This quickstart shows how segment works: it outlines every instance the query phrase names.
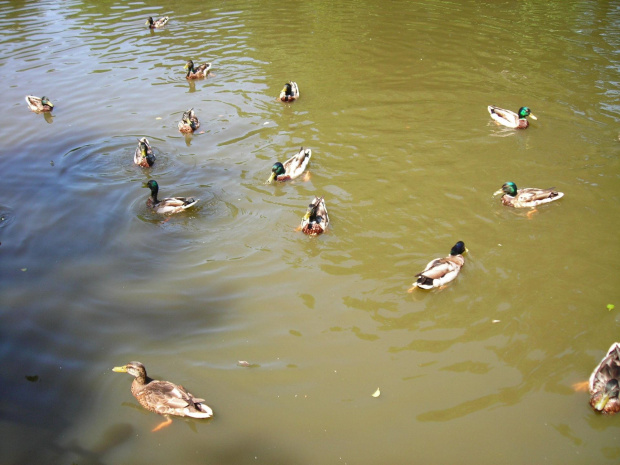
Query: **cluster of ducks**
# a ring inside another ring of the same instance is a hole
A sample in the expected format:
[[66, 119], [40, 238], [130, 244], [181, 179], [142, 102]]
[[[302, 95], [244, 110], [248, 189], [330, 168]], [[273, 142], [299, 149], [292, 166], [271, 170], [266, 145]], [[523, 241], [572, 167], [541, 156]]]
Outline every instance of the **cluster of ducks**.
[[[198, 418], [209, 418], [213, 416], [213, 410], [205, 404], [203, 399], [195, 397], [180, 385], [167, 381], [155, 380], [149, 377], [143, 364], [135, 360], [125, 365], [113, 368], [114, 372], [127, 373], [134, 377], [131, 387], [131, 392], [141, 405], [148, 410], [164, 416], [168, 419], [153, 429], [154, 432], [171, 423], [170, 415]], [[607, 354], [592, 373], [587, 386], [591, 395], [590, 403], [593, 408], [603, 413], [612, 414], [620, 411], [620, 342], [612, 345]], [[458, 241], [452, 248], [448, 256], [430, 261], [422, 272], [418, 273], [410, 292], [416, 288], [429, 289], [444, 286], [456, 278], [465, 262], [462, 254], [468, 251], [463, 241]], [[535, 188], [518, 189], [514, 182], [507, 182], [494, 195], [502, 194], [501, 204], [516, 208], [531, 208], [560, 199], [564, 194], [552, 188], [543, 189]], [[299, 152], [284, 162], [277, 162], [272, 166], [271, 173], [265, 184], [290, 181], [304, 175], [313, 152], [302, 147]], [[160, 215], [169, 215], [181, 212], [195, 205], [200, 200], [188, 197], [174, 197], [158, 199], [159, 185], [155, 180], [150, 180], [143, 185], [152, 191], [146, 203], [149, 208]], [[329, 219], [324, 198], [315, 196], [302, 219], [300, 228], [305, 234], [314, 236], [324, 233], [329, 223]], [[529, 127], [528, 117], [537, 119], [528, 107], [521, 107], [517, 113], [494, 106], [488, 106], [489, 115], [498, 124], [515, 129], [525, 129]], [[152, 167], [156, 160], [148, 139], [144, 137], [139, 140], [134, 156], [134, 164], [146, 168]], [[191, 134], [201, 126], [193, 108], [185, 112], [177, 126], [181, 133]], [[186, 80], [206, 78], [210, 75], [211, 62], [196, 66], [190, 59], [183, 68], [187, 70]], [[50, 112], [54, 109], [53, 103], [45, 96], [40, 98], [30, 95], [25, 98], [30, 110], [37, 113]], [[301, 96], [296, 82], [291, 81], [285, 84], [278, 97], [281, 102], [293, 102]], [[154, 21], [150, 16], [145, 24], [151, 29], [164, 27], [170, 21], [167, 16]]]

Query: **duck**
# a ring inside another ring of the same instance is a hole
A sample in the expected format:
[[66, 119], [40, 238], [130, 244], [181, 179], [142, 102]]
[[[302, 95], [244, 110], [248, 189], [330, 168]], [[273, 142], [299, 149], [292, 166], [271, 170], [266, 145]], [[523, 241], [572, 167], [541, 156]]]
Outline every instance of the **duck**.
[[528, 107], [521, 107], [518, 112], [518, 114], [512, 111], [500, 108], [500, 107], [489, 105], [488, 110], [493, 120], [497, 123], [510, 128], [517, 129], [524, 129], [528, 128], [529, 124], [528, 120], [526, 119], [528, 116], [537, 121], [536, 117]]
[[286, 83], [280, 93], [279, 99], [284, 102], [292, 102], [300, 97], [298, 86], [296, 82], [291, 81]]
[[136, 360], [125, 365], [112, 368], [113, 372], [127, 373], [134, 377], [131, 387], [131, 393], [145, 409], [164, 416], [168, 419], [156, 427], [151, 431], [156, 431], [172, 423], [170, 415], [203, 419], [213, 417], [213, 410], [204, 403], [204, 399], [195, 397], [180, 385], [175, 384], [169, 381], [154, 380], [148, 376], [144, 365]]
[[168, 23], [170, 17], [166, 16], [161, 18], [156, 21], [155, 22], [151, 16], [149, 16], [145, 24], [151, 29], [160, 28], [164, 26]]
[[198, 79], [207, 77], [209, 75], [209, 71], [211, 67], [211, 63], [205, 63], [197, 67], [194, 67], [194, 62], [190, 59], [183, 68], [187, 70], [186, 79]]
[[46, 112], [51, 112], [54, 107], [53, 103], [45, 96], [40, 98], [32, 95], [25, 96], [25, 98], [30, 110], [37, 113]]
[[606, 355], [592, 373], [589, 380], [590, 404], [595, 410], [605, 414], [614, 414], [620, 411], [620, 342], [615, 342], [611, 346]]
[[310, 160], [312, 153], [311, 149], [305, 149], [301, 147], [298, 153], [283, 163], [277, 161], [272, 167], [272, 172], [269, 178], [266, 182], [267, 184], [271, 184], [274, 180], [280, 182], [292, 180], [303, 174]]
[[306, 213], [302, 219], [300, 227], [303, 233], [312, 236], [316, 236], [322, 234], [327, 228], [329, 224], [329, 218], [325, 203], [324, 198], [315, 196], [313, 200], [309, 205]]
[[413, 283], [413, 287], [409, 290], [410, 292], [417, 287], [424, 289], [430, 289], [443, 286], [448, 283], [454, 280], [458, 275], [465, 262], [462, 254], [468, 251], [463, 241], [458, 241], [452, 248], [449, 255], [444, 258], [438, 258], [430, 261], [422, 272], [415, 275], [418, 279]]
[[189, 208], [196, 204], [200, 200], [198, 199], [183, 197], [176, 197], [166, 198], [159, 200], [157, 197], [159, 188], [158, 183], [154, 180], [150, 180], [142, 186], [151, 189], [151, 194], [146, 203], [147, 207], [159, 214], [166, 215], [176, 214]]
[[178, 124], [179, 131], [182, 133], [192, 133], [200, 127], [200, 123], [192, 107], [191, 109], [183, 113], [182, 120]]
[[545, 189], [531, 188], [517, 189], [515, 182], [508, 182], [503, 184], [502, 188], [495, 192], [494, 195], [503, 194], [501, 200], [504, 205], [516, 208], [522, 208], [535, 207], [542, 204], [558, 200], [565, 195], [561, 192], [557, 192], [554, 187]]
[[145, 137], [138, 140], [138, 146], [135, 151], [134, 158], [134, 163], [139, 166], [144, 167], [150, 167], [154, 165], [155, 159], [152, 149], [147, 138]]

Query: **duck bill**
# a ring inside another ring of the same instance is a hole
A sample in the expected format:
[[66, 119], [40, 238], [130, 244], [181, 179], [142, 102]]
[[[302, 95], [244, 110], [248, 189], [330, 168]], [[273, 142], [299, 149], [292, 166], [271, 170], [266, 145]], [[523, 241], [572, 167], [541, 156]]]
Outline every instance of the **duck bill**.
[[603, 411], [608, 402], [609, 402], [610, 398], [609, 394], [605, 393], [604, 393], [600, 399], [595, 405], [595, 409], [599, 411]]
[[127, 373], [127, 367], [125, 366], [121, 366], [119, 367], [115, 367], [111, 370], [114, 372], [125, 373]]
[[270, 176], [266, 182], [266, 184], [271, 184], [276, 177], [276, 173], [274, 173], [272, 172]]
[[149, 25], [150, 24], [148, 20], [146, 20], [145, 25]]
[[530, 113], [529, 116], [531, 118], [535, 120], [537, 120], [537, 118], [534, 114]]
[[51, 108], [55, 107], [54, 106], [52, 102], [48, 100], [47, 103], [47, 105]]
[[307, 211], [303, 218], [303, 221], [307, 221], [309, 220], [311, 215], [311, 211]]
[[498, 195], [503, 194], [503, 190], [501, 189], [497, 190], [499, 191], [494, 192], [493, 196], [494, 196]]
[[187, 64], [182, 68], [186, 70], [189, 69], [189, 65]]

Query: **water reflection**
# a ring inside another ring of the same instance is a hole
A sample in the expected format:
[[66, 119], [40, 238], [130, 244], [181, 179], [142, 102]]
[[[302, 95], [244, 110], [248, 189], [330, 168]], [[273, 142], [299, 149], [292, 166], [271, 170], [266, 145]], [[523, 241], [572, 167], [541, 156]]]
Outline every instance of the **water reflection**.
[[[3, 372], [0, 428], [11, 450], [2, 449], [2, 463], [144, 463], [162, 461], [192, 463], [372, 463], [379, 454], [389, 463], [455, 463], [484, 449], [507, 463], [531, 463], [531, 456], [506, 454], [520, 434], [527, 438], [523, 453], [536, 454], [532, 431], [559, 462], [577, 463], [576, 453], [598, 463], [618, 461], [617, 423], [590, 411], [585, 393], [572, 393], [571, 383], [585, 379], [617, 333], [619, 316], [604, 307], [619, 300], [617, 281], [617, 129], [618, 11], [612, 3], [585, 1], [571, 7], [524, 2], [498, 6], [490, 2], [301, 2], [297, 14], [282, 21], [286, 6], [238, 1], [209, 9], [192, 1], [158, 6], [72, 0], [61, 4], [45, 1], [0, 4], [1, 75], [9, 111], [4, 113], [0, 218]], [[188, 423], [200, 440], [183, 425], [156, 439], [146, 433], [153, 418], [122, 408], [128, 393], [105, 377], [111, 358], [157, 360], [159, 367], [195, 376], [190, 385], [205, 386], [224, 412], [208, 426]], [[406, 294], [414, 273], [461, 238], [472, 251], [458, 280], [439, 292]], [[546, 208], [529, 220], [490, 197], [493, 191], [509, 179], [525, 185], [554, 185], [566, 192], [566, 202]], [[189, 193], [203, 199], [195, 210], [166, 221], [147, 211], [142, 183], [154, 177], [170, 192]], [[300, 145], [312, 147], [311, 181], [265, 187], [271, 163]], [[485, 105], [526, 100], [541, 118], [525, 132], [505, 131], [491, 124]], [[327, 233], [313, 240], [293, 231], [315, 193], [326, 195], [332, 222]], [[23, 109], [23, 95], [43, 87], [63, 101], [54, 126]], [[188, 83], [180, 67], [188, 57], [208, 55], [218, 60], [218, 78]], [[136, 137], [153, 139], [158, 162], [147, 171], [132, 164]], [[199, 111], [206, 133], [182, 138], [176, 127], [182, 111], [193, 106]], [[275, 100], [282, 83], [290, 79], [300, 82], [303, 97], [289, 106]], [[157, 12], [172, 18], [166, 30], [147, 30], [143, 20]], [[260, 366], [242, 373], [229, 368], [241, 359], [260, 360]], [[508, 436], [491, 426], [503, 422], [528, 427]], [[285, 396], [306, 392], [302, 407]], [[380, 383], [382, 397], [369, 397]]]

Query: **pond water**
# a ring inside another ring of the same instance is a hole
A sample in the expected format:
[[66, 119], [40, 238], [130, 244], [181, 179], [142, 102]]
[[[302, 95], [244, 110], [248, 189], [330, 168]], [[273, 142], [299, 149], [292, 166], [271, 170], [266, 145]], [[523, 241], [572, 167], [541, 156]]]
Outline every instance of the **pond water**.
[[[603, 1], [300, 1], [294, 5], [260, 0], [216, 2], [26, 1], [0, 1], [0, 78], [4, 84], [0, 122], [0, 245], [1, 463], [126, 464], [168, 463], [203, 464], [619, 463], [620, 418], [597, 415], [572, 385], [587, 379], [612, 342], [620, 340], [620, 291], [618, 276], [620, 209], [620, 3]], [[130, 392], [131, 377], [110, 370], [134, 359], [144, 363], [152, 377], [174, 381], [206, 400], [216, 413], [212, 420], [175, 420], [170, 427], [152, 434], [161, 417], [140, 408]], [[457, 239], [467, 243], [466, 263], [457, 280], [441, 290], [406, 292], [430, 259], [447, 255]], [[504, 207], [493, 193], [509, 180], [521, 187], [555, 187], [566, 195], [532, 214]], [[147, 211], [144, 181], [157, 179], [161, 196], [189, 195], [201, 198], [197, 206], [166, 221]], [[311, 148], [310, 180], [265, 186], [273, 162], [291, 157], [301, 146]], [[313, 195], [324, 195], [332, 222], [326, 234], [312, 239], [295, 230]], [[514, 110], [527, 105], [538, 118], [523, 132], [493, 124], [486, 109], [490, 103]], [[132, 165], [139, 137], [149, 138], [158, 161], [150, 170]], [[187, 83], [183, 66], [188, 59], [212, 62], [214, 77]], [[30, 113], [23, 99], [28, 94], [47, 96], [56, 104], [52, 116]], [[186, 137], [177, 131], [177, 121], [191, 107], [202, 121], [201, 133]], [[290, 105], [275, 99], [287, 80], [297, 81], [302, 97]], [[171, 16], [168, 26], [155, 32], [144, 27], [146, 17]]]

